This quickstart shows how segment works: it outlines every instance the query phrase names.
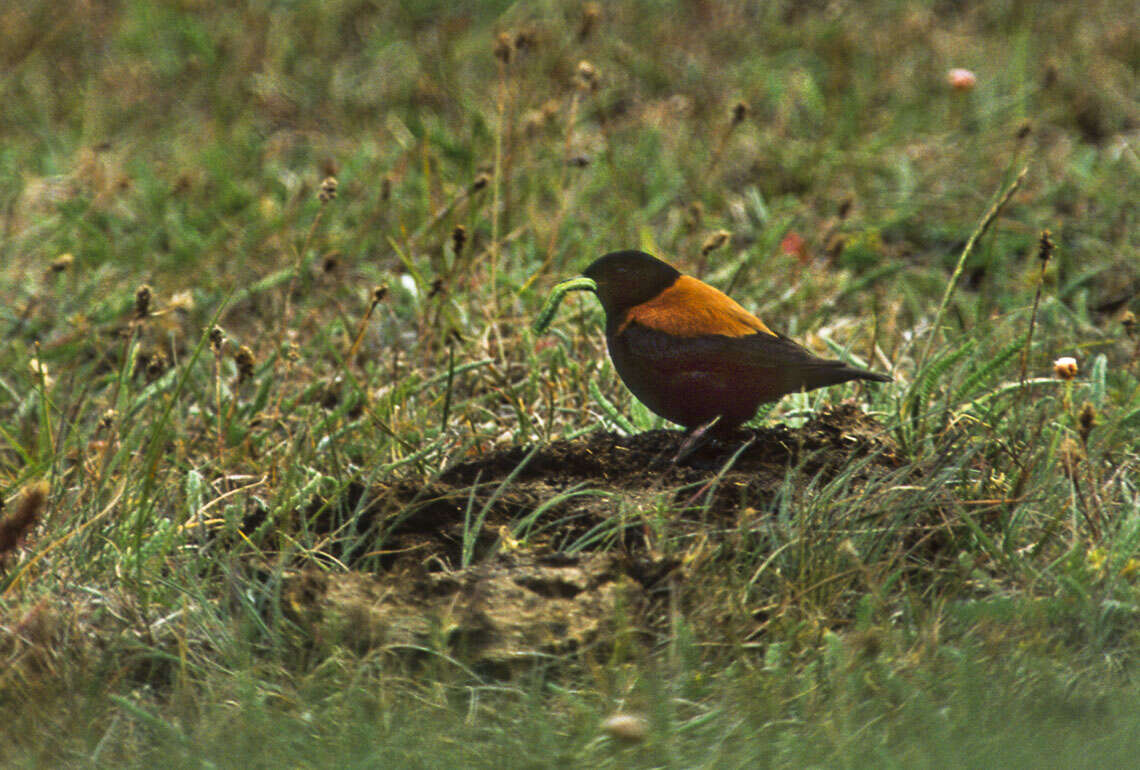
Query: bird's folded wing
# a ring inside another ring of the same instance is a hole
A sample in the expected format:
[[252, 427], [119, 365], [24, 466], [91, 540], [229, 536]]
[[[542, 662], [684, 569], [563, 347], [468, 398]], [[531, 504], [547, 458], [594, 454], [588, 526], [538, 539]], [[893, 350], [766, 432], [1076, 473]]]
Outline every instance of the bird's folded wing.
[[786, 337], [761, 333], [743, 336], [706, 335], [694, 337], [678, 337], [631, 322], [620, 335], [632, 356], [661, 371], [679, 371], [697, 369], [733, 370], [738, 371], [750, 369], [781, 369], [787, 367], [828, 369], [847, 366], [844, 362], [822, 359]]

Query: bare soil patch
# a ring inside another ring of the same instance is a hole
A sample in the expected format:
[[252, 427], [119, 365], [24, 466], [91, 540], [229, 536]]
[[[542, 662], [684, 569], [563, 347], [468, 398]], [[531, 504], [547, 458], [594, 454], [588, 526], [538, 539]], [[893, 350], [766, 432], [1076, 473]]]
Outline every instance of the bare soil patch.
[[453, 466], [428, 483], [400, 479], [371, 489], [350, 489], [345, 510], [364, 510], [355, 519], [355, 535], [344, 542], [377, 544], [373, 549], [356, 548], [337, 556], [356, 568], [347, 575], [299, 576], [291, 589], [308, 618], [354, 647], [402, 650], [418, 657], [434, 649], [495, 675], [507, 675], [544, 657], [589, 649], [604, 651], [613, 643], [616, 618], [624, 628], [652, 629], [662, 623], [666, 581], [679, 579], [678, 561], [657, 554], [638, 507], [654, 506], [673, 518], [672, 527], [714, 530], [734, 526], [743, 512], [761, 517], [790, 472], [825, 481], [847, 471], [854, 486], [896, 471], [902, 464], [880, 424], [850, 404], [821, 412], [799, 429], [777, 426], [742, 431], [732, 440], [702, 447], [680, 466], [671, 462], [685, 436], [681, 431], [657, 430], [629, 437], [602, 432], [540, 446], [512, 448]]

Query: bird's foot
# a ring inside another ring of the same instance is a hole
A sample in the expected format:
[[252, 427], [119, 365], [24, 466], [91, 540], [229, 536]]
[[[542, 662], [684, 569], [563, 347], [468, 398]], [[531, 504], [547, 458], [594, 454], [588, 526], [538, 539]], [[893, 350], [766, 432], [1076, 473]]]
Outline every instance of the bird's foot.
[[707, 444], [713, 438], [711, 430], [722, 418], [718, 415], [694, 429], [685, 438], [672, 462], [676, 465], [680, 464], [697, 450]]

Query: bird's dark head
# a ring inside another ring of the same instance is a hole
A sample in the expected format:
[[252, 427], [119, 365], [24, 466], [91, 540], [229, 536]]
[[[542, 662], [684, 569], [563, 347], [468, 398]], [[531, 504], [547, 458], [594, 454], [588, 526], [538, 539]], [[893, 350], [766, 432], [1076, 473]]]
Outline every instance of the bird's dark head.
[[596, 291], [607, 317], [607, 322], [616, 322], [626, 310], [654, 298], [674, 283], [681, 273], [670, 265], [643, 252], [627, 250], [606, 254], [595, 261], [584, 271], [584, 275], [596, 282]]

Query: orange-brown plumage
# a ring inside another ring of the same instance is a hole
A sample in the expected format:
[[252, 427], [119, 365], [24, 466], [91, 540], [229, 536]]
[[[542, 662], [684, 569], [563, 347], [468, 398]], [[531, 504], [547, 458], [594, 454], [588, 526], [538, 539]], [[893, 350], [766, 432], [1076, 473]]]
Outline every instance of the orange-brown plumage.
[[752, 417], [761, 403], [777, 400], [788, 393], [836, 384], [854, 379], [889, 381], [890, 377], [819, 357], [770, 328], [722, 292], [643, 252], [625, 251], [603, 255], [583, 272], [594, 281], [606, 315], [607, 345], [616, 370], [632, 393], [656, 414], [693, 429], [719, 416], [718, 433], [730, 431]]
[[652, 299], [629, 308], [619, 328], [619, 332], [631, 322], [681, 337], [696, 337], [708, 334], [718, 334], [735, 337], [761, 333], [776, 336], [763, 322], [722, 292], [690, 276], [680, 275], [675, 282]]

